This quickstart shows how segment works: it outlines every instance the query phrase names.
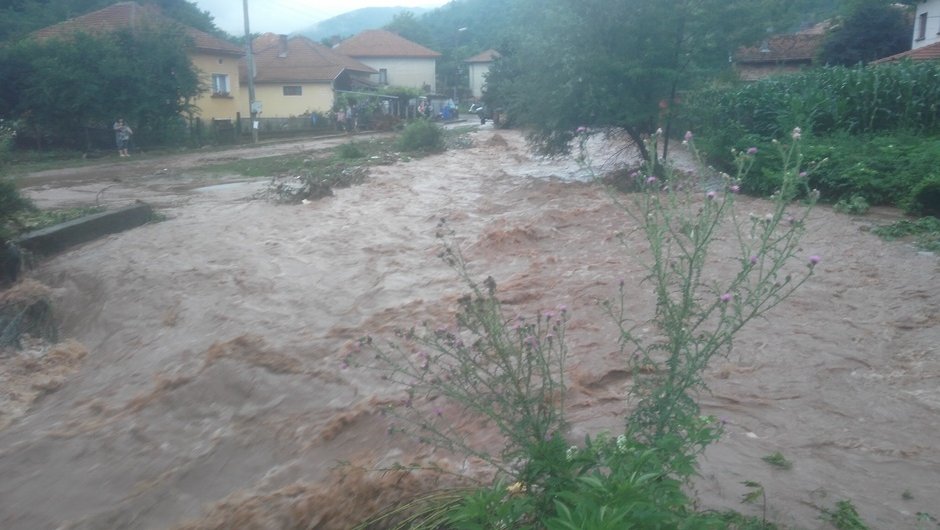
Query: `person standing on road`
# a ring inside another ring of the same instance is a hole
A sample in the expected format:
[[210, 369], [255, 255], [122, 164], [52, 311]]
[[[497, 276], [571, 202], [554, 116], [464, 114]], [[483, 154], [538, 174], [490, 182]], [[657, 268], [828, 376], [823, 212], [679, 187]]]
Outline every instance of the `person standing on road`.
[[474, 103], [471, 106], [469, 110], [472, 113], [476, 113], [480, 120], [481, 125], [485, 125], [486, 121], [486, 110], [484, 104], [481, 103], [478, 105]]
[[116, 144], [119, 151], [119, 156], [124, 157], [129, 157], [128, 147], [133, 130], [126, 124], [123, 118], [118, 118], [113, 127], [116, 137]]

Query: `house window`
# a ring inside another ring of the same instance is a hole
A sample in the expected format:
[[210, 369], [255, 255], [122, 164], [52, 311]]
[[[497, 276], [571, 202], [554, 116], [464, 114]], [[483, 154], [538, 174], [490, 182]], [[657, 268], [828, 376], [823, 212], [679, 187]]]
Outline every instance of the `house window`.
[[302, 96], [302, 86], [283, 86], [283, 96]]
[[229, 75], [225, 74], [212, 74], [212, 91], [213, 95], [219, 95], [226, 96], [230, 95]]
[[388, 84], [388, 74], [387, 70], [388, 69], [383, 68], [379, 69], [379, 81], [378, 79], [379, 84], [386, 85]]
[[926, 30], [928, 14], [926, 12], [919, 14], [918, 21], [918, 33], [917, 40], [924, 40], [926, 37]]

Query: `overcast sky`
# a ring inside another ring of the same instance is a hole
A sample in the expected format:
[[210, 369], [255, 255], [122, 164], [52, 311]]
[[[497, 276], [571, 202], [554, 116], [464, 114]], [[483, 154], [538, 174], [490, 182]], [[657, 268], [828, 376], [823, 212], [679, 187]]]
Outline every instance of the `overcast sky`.
[[[391, 6], [416, 7], [440, 7], [449, 0], [248, 0], [250, 29], [252, 33], [271, 32], [285, 34], [309, 27], [322, 20], [347, 12], [366, 7], [387, 7]], [[233, 35], [244, 34], [243, 1], [237, 0], [195, 0], [196, 5], [202, 10], [208, 11], [213, 15], [216, 26]]]

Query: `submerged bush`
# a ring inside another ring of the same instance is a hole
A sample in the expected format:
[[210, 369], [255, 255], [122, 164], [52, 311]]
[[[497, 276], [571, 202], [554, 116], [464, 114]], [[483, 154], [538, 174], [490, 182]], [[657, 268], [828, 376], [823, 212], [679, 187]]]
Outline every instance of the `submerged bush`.
[[445, 148], [443, 129], [427, 119], [417, 119], [406, 126], [398, 141], [398, 146], [402, 151], [413, 152], [424, 152], [428, 153], [441, 151]]
[[363, 158], [365, 155], [355, 142], [348, 143], [339, 145], [336, 149], [336, 156], [341, 159], [352, 159]]

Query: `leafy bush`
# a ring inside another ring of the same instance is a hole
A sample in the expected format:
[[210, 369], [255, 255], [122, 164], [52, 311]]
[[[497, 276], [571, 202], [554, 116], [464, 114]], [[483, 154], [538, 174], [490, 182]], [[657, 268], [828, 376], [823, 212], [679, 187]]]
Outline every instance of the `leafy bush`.
[[905, 206], [911, 212], [916, 214], [940, 217], [940, 173], [936, 173], [919, 182], [911, 191], [910, 197]]
[[0, 245], [5, 244], [9, 240], [13, 239], [22, 229], [19, 217], [23, 213], [35, 210], [35, 207], [30, 200], [21, 195], [12, 181], [0, 178]]
[[865, 198], [859, 195], [853, 195], [849, 198], [840, 200], [834, 205], [834, 210], [840, 213], [852, 215], [862, 215], [868, 212], [871, 206]]
[[[892, 134], [868, 135], [854, 135], [842, 133], [824, 137], [808, 136], [803, 147], [804, 167], [808, 177], [807, 186], [820, 191], [822, 200], [831, 203], [842, 201], [855, 201], [855, 208], [863, 207], [862, 201], [871, 205], [889, 205], [900, 206], [913, 212], [930, 208], [935, 186], [927, 182], [938, 175], [936, 153], [940, 151], [940, 136], [927, 138], [904, 132]], [[757, 151], [753, 170], [741, 181], [744, 192], [766, 196], [778, 189], [780, 176], [776, 169], [781, 161], [779, 152], [771, 142], [754, 140]], [[742, 150], [742, 144], [738, 143], [734, 148]]]
[[406, 126], [398, 141], [398, 146], [402, 151], [411, 152], [438, 152], [444, 150], [444, 136], [443, 131], [440, 127], [428, 120], [424, 119], [417, 119]]
[[354, 159], [361, 158], [365, 156], [362, 150], [357, 146], [355, 142], [351, 142], [349, 143], [339, 145], [336, 150], [336, 156], [341, 159]]

